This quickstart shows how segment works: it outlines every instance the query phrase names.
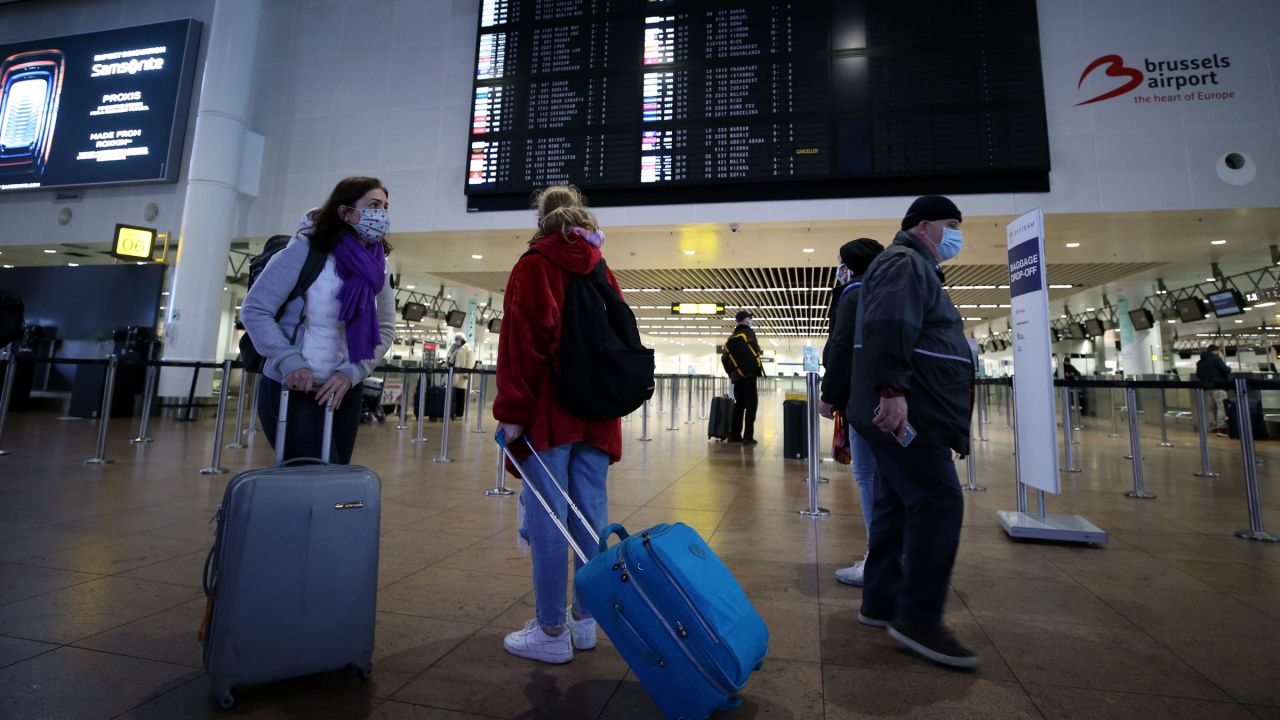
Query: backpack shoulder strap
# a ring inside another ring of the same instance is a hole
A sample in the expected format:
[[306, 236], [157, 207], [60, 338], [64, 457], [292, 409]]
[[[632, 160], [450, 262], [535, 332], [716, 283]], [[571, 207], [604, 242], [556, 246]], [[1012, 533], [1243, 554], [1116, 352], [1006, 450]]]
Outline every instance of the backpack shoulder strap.
[[328, 258], [327, 254], [311, 245], [308, 240], [308, 254], [304, 262], [294, 286], [285, 301], [277, 312], [276, 317], [277, 322], [281, 319], [288, 304], [299, 297], [303, 296], [318, 277], [323, 270]]

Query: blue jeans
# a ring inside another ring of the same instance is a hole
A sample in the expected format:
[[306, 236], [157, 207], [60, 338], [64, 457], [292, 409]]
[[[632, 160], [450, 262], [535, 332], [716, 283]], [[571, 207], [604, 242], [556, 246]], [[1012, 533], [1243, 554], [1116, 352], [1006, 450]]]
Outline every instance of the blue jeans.
[[851, 470], [859, 490], [860, 502], [866, 530], [869, 538], [871, 530], [873, 505], [875, 496], [875, 486], [876, 462], [870, 446], [850, 425], [848, 429], [850, 449], [852, 457]]
[[[565, 626], [568, 543], [530, 490], [527, 480], [520, 496], [523, 521], [519, 534], [530, 543], [537, 621], [544, 630], [556, 629]], [[606, 481], [609, 459], [605, 452], [587, 443], [580, 442], [553, 448], [539, 454], [598, 535], [608, 526]], [[524, 474], [532, 481], [589, 560], [598, 554], [598, 548], [537, 460], [531, 456], [520, 464]], [[581, 619], [591, 614], [574, 598], [574, 610]], [[584, 564], [575, 557], [575, 571]]]

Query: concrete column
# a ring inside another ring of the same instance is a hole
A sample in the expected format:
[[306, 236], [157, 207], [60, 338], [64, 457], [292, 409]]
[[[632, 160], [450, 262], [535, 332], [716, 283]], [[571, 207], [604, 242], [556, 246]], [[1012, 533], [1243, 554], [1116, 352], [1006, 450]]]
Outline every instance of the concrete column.
[[1126, 375], [1139, 375], [1165, 372], [1163, 357], [1163, 345], [1159, 325], [1149, 330], [1135, 331], [1128, 315], [1129, 311], [1141, 307], [1145, 298], [1155, 293], [1155, 287], [1147, 283], [1121, 286], [1116, 306], [1121, 350], [1121, 365]]
[[[212, 19], [204, 33], [207, 49], [198, 103], [177, 257], [173, 268], [165, 328], [164, 360], [220, 360], [219, 338], [229, 247], [238, 214], [237, 200], [242, 157], [254, 77], [253, 73], [264, 0], [216, 0]], [[190, 370], [178, 370], [161, 374], [160, 395], [167, 396], [185, 395], [190, 382]], [[203, 373], [196, 393], [209, 394], [211, 373]]]

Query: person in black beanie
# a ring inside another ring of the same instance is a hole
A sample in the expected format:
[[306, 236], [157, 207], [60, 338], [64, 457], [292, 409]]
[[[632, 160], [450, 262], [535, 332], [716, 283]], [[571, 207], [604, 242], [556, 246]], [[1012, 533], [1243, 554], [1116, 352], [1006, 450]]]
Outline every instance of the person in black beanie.
[[[837, 281], [841, 283], [833, 290], [834, 302], [829, 328], [829, 336], [823, 352], [823, 364], [826, 370], [822, 380], [819, 412], [824, 417], [833, 418], [836, 410], [848, 416], [858, 298], [863, 274], [885, 247], [870, 238], [858, 238], [840, 247], [840, 263], [837, 269]], [[849, 426], [849, 445], [852, 458], [850, 468], [858, 488], [865, 527], [870, 532], [876, 468], [873, 452], [863, 439]], [[852, 565], [836, 570], [836, 577], [842, 583], [859, 587], [863, 585], [865, 561], [860, 559]]]
[[972, 668], [980, 664], [977, 655], [959, 643], [942, 621], [958, 545], [965, 506], [951, 452], [970, 452], [971, 387], [974, 368], [961, 317], [944, 290], [940, 264], [957, 256], [963, 244], [961, 211], [946, 197], [936, 195], [920, 197], [912, 203], [892, 244], [871, 264], [863, 279], [857, 313], [850, 422], [872, 448], [877, 468], [869, 546], [859, 619], [864, 625], [888, 629], [894, 639], [927, 659], [953, 667]]

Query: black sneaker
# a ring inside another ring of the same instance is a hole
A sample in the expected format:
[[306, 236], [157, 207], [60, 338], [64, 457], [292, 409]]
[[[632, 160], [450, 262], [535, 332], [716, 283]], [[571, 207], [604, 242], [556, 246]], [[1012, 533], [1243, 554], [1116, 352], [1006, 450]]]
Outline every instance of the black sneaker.
[[758, 444], [758, 441], [753, 438], [744, 438], [741, 442], [745, 445], [753, 446]]
[[960, 644], [951, 631], [942, 626], [934, 628], [913, 627], [904, 625], [891, 625], [888, 632], [894, 639], [923, 657], [940, 664], [958, 668], [975, 668], [981, 663], [977, 655]]
[[874, 628], [885, 629], [890, 627], [891, 623], [891, 619], [887, 616], [883, 617], [860, 610], [858, 614], [858, 619], [861, 624]]
[[742, 443], [743, 439], [739, 436], [730, 436], [727, 440], [727, 442], [734, 443]]

